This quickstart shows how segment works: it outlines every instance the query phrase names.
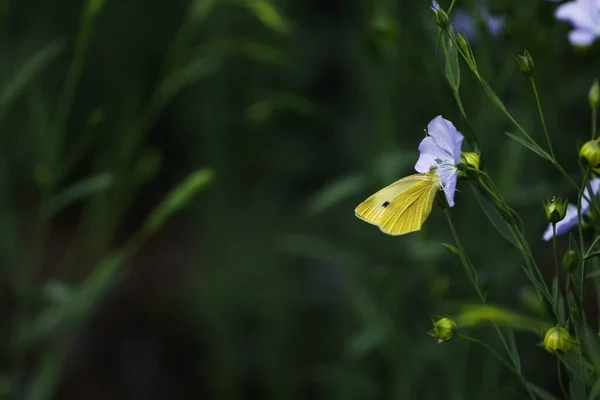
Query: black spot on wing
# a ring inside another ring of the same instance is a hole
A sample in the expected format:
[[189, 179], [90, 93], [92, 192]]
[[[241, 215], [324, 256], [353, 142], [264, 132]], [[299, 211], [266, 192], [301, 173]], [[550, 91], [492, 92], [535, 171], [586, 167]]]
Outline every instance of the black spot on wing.
[[385, 209], [390, 203], [389, 201], [385, 201], [382, 205]]

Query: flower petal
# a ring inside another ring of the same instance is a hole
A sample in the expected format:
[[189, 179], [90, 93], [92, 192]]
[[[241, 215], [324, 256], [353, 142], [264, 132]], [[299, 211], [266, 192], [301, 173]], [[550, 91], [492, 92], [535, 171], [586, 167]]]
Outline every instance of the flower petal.
[[577, 29], [569, 32], [569, 40], [572, 45], [577, 46], [588, 46], [593, 43], [597, 36], [597, 35], [587, 30]]
[[462, 33], [466, 36], [469, 41], [474, 42], [477, 40], [476, 22], [474, 18], [469, 13], [465, 11], [460, 9], [455, 9], [452, 13], [450, 18], [452, 27], [456, 33]]
[[461, 148], [464, 137], [451, 122], [445, 119], [441, 115], [434, 118], [428, 125], [428, 133], [435, 141], [435, 143], [448, 155], [444, 157], [439, 158], [453, 160], [456, 165], [460, 162]]
[[[565, 218], [556, 224], [556, 235], [558, 236], [569, 231], [572, 227], [577, 225], [578, 216], [577, 207], [572, 204], [568, 204]], [[553, 235], [553, 231], [552, 224], [549, 225], [543, 236], [543, 240], [547, 241], [551, 240]]]
[[571, 22], [574, 27], [578, 30], [585, 30], [593, 32], [595, 29], [596, 24], [593, 16], [597, 13], [597, 7], [594, 3], [595, 0], [577, 0], [560, 5], [555, 11], [555, 15], [556, 19]]
[[497, 36], [501, 33], [504, 26], [505, 21], [505, 17], [501, 16], [498, 16], [488, 15], [484, 18], [486, 18], [488, 28], [492, 36], [496, 37]]
[[[600, 178], [595, 178], [589, 181], [589, 186], [585, 188], [581, 201], [581, 213], [584, 214], [588, 212], [590, 207], [590, 199], [597, 196], [600, 189]], [[592, 194], [590, 197], [589, 188], [590, 186], [592, 189]]]
[[420, 156], [415, 166], [415, 170], [421, 173], [425, 173], [429, 171], [431, 167], [437, 167], [440, 163], [440, 161], [450, 162], [453, 160], [449, 160], [449, 156], [436, 142], [432, 137], [429, 136], [424, 138], [419, 145]]
[[437, 172], [448, 203], [449, 207], [453, 207], [455, 203], [454, 202], [454, 196], [456, 189], [457, 180], [459, 171], [454, 165], [445, 164], [438, 167]]

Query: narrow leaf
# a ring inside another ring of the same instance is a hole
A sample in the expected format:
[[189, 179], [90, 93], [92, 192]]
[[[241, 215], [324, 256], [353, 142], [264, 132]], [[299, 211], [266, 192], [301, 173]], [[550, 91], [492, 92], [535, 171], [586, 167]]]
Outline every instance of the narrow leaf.
[[364, 185], [364, 178], [360, 175], [350, 175], [337, 180], [327, 185], [318, 191], [308, 202], [308, 213], [311, 215], [316, 215], [325, 211], [342, 201], [360, 192]]
[[14, 101], [24, 90], [40, 73], [44, 68], [57, 58], [64, 46], [62, 41], [58, 40], [54, 40], [42, 48], [37, 51], [25, 61], [25, 63], [17, 68], [18, 73], [10, 79], [8, 84], [0, 93], [0, 115], [6, 112], [10, 106]]
[[494, 205], [493, 205], [474, 187], [472, 187], [473, 192], [478, 203], [488, 219], [497, 231], [506, 239], [516, 247], [519, 248], [519, 245], [516, 241], [511, 230], [509, 225], [500, 214]]
[[112, 174], [108, 173], [101, 173], [75, 183], [65, 189], [49, 200], [45, 210], [45, 214], [50, 217], [72, 204], [85, 198], [106, 190], [114, 184], [114, 178]]
[[536, 154], [545, 159], [549, 161], [553, 161], [552, 160], [551, 156], [542, 149], [536, 144], [532, 143], [521, 137], [507, 132], [505, 132], [505, 134], [525, 147]]
[[152, 233], [161, 227], [170, 216], [178, 211], [182, 208], [203, 188], [213, 179], [213, 172], [209, 169], [202, 169], [193, 173], [189, 176], [169, 193], [165, 199], [158, 205], [148, 217], [144, 224], [147, 233]]
[[483, 88], [487, 95], [490, 99], [497, 107], [503, 111], [507, 110], [506, 109], [503, 103], [497, 95], [485, 80], [481, 78], [479, 78], [481, 84]]

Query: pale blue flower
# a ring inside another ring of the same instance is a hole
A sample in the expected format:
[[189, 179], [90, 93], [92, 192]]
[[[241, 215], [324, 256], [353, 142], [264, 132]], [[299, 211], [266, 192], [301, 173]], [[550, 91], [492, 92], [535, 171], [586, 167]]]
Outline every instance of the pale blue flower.
[[[476, 33], [476, 20], [474, 16], [463, 10], [457, 9], [452, 12], [450, 17], [452, 26], [455, 32], [464, 33], [469, 40], [473, 42], [477, 40]], [[496, 16], [490, 15], [486, 7], [481, 7], [480, 9], [479, 16], [484, 20], [491, 35], [495, 37], [499, 35], [504, 27], [505, 17], [503, 16]], [[439, 11], [439, 4], [435, 1], [431, 1], [431, 7], [433, 11]]]
[[[556, 235], [558, 236], [569, 231], [570, 229], [578, 224], [578, 217], [577, 206], [572, 204], [568, 204], [565, 218], [556, 224]], [[584, 191], [581, 201], [581, 211], [580, 213], [582, 217], [588, 213], [590, 209], [590, 198], [597, 196], [600, 189], [600, 178], [595, 178], [590, 181], [590, 185], [592, 189], [592, 195], [590, 195], [588, 186]], [[552, 240], [553, 232], [552, 224], [549, 225], [542, 238], [546, 241]]]
[[464, 137], [451, 122], [445, 119], [441, 115], [436, 117], [429, 123], [427, 128], [428, 136], [423, 139], [419, 145], [420, 156], [415, 166], [416, 171], [422, 173], [427, 173], [431, 168], [435, 168], [436, 174], [438, 175], [448, 203], [451, 208], [454, 204], [454, 196], [458, 175], [458, 170], [457, 165], [461, 160], [461, 148]]
[[477, 28], [476, 23], [479, 16], [485, 23], [485, 25], [492, 36], [496, 37], [501, 33], [504, 26], [505, 20], [505, 16], [498, 16], [490, 15], [486, 7], [481, 7], [477, 16], [475, 16], [463, 10], [459, 9], [453, 11], [450, 18], [452, 26], [455, 32], [464, 34], [470, 42], [475, 42], [477, 39]]
[[558, 20], [567, 21], [572, 24], [574, 29], [569, 32], [569, 41], [576, 46], [588, 46], [600, 36], [600, 0], [575, 0], [563, 4], [558, 7], [555, 12], [555, 16]]

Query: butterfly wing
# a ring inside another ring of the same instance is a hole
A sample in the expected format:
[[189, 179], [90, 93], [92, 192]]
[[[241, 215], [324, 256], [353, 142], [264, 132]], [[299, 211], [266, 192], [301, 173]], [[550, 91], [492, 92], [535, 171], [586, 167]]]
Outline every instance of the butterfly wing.
[[401, 179], [378, 191], [356, 207], [355, 212], [356, 216], [368, 223], [380, 226], [383, 216], [391, 205], [404, 193], [409, 189], [420, 182], [430, 179], [427, 174], [415, 174]]
[[386, 209], [380, 218], [380, 221], [378, 225], [383, 232], [392, 235], [401, 235], [420, 230], [423, 224], [431, 212], [433, 201], [440, 186], [439, 178], [431, 174], [426, 174], [427, 179], [415, 183], [395, 199]]

